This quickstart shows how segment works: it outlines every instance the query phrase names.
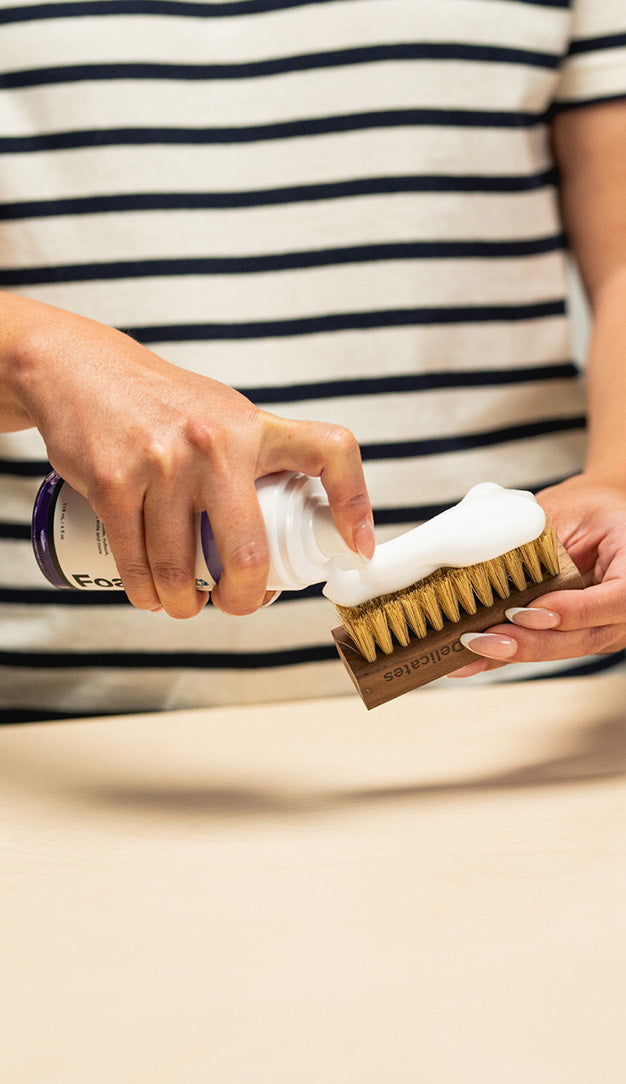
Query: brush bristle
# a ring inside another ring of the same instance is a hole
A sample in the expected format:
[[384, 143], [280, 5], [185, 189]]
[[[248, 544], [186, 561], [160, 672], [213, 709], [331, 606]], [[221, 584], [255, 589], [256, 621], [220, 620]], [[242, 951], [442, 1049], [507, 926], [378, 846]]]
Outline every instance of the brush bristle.
[[337, 606], [338, 615], [362, 655], [372, 663], [376, 657], [377, 647], [385, 654], [392, 654], [395, 644], [407, 646], [411, 637], [424, 638], [430, 629], [441, 630], [445, 621], [456, 622], [465, 614], [474, 614], [479, 606], [488, 607], [494, 603], [494, 595], [504, 599], [509, 597], [512, 591], [520, 591], [532, 583], [540, 583], [559, 572], [556, 538], [551, 528], [547, 527], [538, 538], [491, 560], [463, 568], [443, 568], [403, 590], [369, 600], [355, 607]]

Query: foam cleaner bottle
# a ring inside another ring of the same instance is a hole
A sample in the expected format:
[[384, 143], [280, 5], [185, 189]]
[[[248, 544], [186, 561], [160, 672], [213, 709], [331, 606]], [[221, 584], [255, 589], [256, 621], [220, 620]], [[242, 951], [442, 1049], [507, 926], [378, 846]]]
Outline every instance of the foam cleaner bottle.
[[[267, 586], [268, 591], [297, 590], [327, 580], [331, 572], [340, 568], [361, 568], [364, 562], [345, 543], [334, 524], [325, 491], [319, 479], [285, 471], [265, 476], [257, 481], [256, 488], [265, 524], [270, 554], [270, 567]], [[57, 473], [51, 472], [42, 483], [34, 505], [31, 534], [36, 560], [43, 574], [54, 587], [88, 590], [124, 590], [108, 541], [104, 525], [86, 500], [74, 490]], [[219, 579], [222, 567], [207, 512], [195, 516], [197, 542], [195, 580], [197, 589], [210, 591]]]

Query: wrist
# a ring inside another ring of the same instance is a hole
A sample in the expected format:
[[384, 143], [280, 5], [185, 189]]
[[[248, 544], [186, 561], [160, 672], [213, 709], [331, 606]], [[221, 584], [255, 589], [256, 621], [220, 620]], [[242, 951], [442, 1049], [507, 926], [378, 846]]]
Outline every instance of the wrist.
[[598, 489], [608, 489], [617, 492], [622, 495], [626, 495], [626, 465], [621, 464], [613, 456], [609, 462], [601, 460], [589, 459], [582, 473], [578, 476], [583, 484]]
[[29, 335], [31, 323], [28, 316], [29, 307], [32, 303], [27, 299], [0, 292], [0, 325], [2, 331], [0, 341], [0, 430], [7, 431], [29, 428], [35, 424], [29, 404], [28, 386], [33, 380], [27, 374], [32, 367], [32, 352], [29, 347]]

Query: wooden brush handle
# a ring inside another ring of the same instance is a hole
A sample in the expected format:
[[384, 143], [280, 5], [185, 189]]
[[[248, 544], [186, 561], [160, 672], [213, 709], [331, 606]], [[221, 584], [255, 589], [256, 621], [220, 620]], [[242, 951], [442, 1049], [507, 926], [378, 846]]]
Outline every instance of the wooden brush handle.
[[476, 655], [460, 643], [460, 636], [467, 632], [482, 632], [505, 619], [505, 611], [511, 607], [524, 606], [546, 593], [563, 589], [578, 589], [584, 586], [582, 577], [561, 543], [557, 541], [560, 572], [539, 584], [533, 583], [523, 590], [515, 592], [505, 599], [498, 599], [492, 606], [479, 608], [475, 614], [467, 615], [457, 622], [446, 622], [440, 631], [433, 631], [423, 638], [413, 638], [406, 647], [397, 646], [391, 655], [379, 654], [373, 662], [366, 661], [355, 646], [349, 634], [343, 626], [333, 629], [332, 634], [341, 659], [366, 707], [370, 709], [447, 674], [476, 659]]

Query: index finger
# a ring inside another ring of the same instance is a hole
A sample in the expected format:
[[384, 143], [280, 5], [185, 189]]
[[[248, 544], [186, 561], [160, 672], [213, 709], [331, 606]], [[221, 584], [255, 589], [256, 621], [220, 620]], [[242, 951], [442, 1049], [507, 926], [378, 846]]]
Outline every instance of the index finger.
[[267, 413], [268, 424], [263, 444], [261, 474], [284, 469], [298, 471], [313, 477], [319, 477], [327, 493], [335, 525], [350, 548], [368, 558], [374, 554], [375, 540], [372, 508], [365, 480], [359, 445], [353, 434], [345, 427], [316, 422], [291, 422]]

